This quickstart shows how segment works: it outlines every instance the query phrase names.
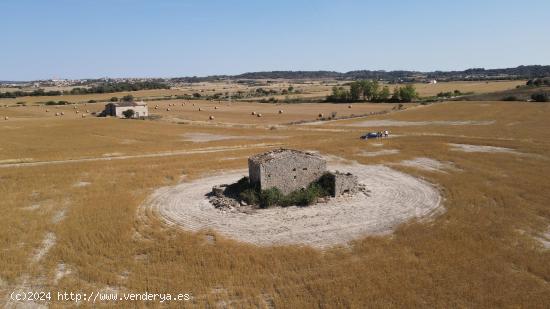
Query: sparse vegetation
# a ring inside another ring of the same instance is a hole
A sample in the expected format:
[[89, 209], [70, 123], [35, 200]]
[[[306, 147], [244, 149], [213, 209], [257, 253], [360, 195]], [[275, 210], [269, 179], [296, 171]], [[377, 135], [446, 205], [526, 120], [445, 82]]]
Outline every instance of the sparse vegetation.
[[519, 100], [516, 96], [512, 95], [508, 95], [510, 96], [505, 96], [505, 97], [501, 99], [504, 101], [519, 101]]
[[327, 180], [330, 175], [326, 174], [317, 181], [311, 184], [306, 188], [302, 190], [296, 190], [287, 195], [282, 194], [279, 189], [275, 187], [263, 190], [252, 186], [249, 181], [248, 177], [244, 177], [236, 183], [231, 185], [226, 188], [225, 194], [243, 201], [250, 205], [256, 205], [262, 208], [267, 208], [273, 206], [280, 206], [284, 207], [291, 206], [309, 206], [316, 202], [318, 198], [329, 196], [331, 191], [330, 182]]
[[71, 103], [67, 101], [62, 100], [60, 101], [48, 101], [44, 104], [47, 105], [66, 105], [71, 104]]
[[0, 98], [13, 98], [27, 96], [49, 96], [72, 95], [92, 94], [109, 93], [128, 91], [148, 90], [155, 89], [170, 89], [170, 86], [163, 83], [148, 81], [144, 82], [129, 83], [123, 82], [102, 83], [96, 86], [93, 86], [89, 88], [76, 87], [70, 90], [62, 91], [57, 90], [47, 91], [43, 89], [39, 89], [32, 91], [26, 91], [0, 92]]
[[332, 94], [325, 99], [330, 102], [341, 102], [345, 103], [362, 101], [369, 102], [411, 102], [419, 97], [414, 85], [409, 85], [394, 88], [393, 95], [390, 95], [390, 90], [388, 86], [385, 86], [380, 89], [380, 85], [377, 81], [369, 80], [363, 80], [351, 82], [348, 89], [342, 86], [334, 86], [332, 89]]
[[122, 112], [122, 113], [126, 119], [129, 119], [134, 117], [135, 113], [136, 112], [132, 109], [129, 109]]
[[550, 98], [550, 95], [547, 93], [536, 93], [532, 95], [531, 94], [531, 99], [535, 101], [536, 102], [549, 102]]
[[133, 95], [129, 94], [124, 96], [123, 96], [121, 100], [121, 101], [126, 102], [130, 102], [134, 101], [134, 99]]
[[537, 78], [535, 79], [531, 79], [526, 82], [526, 86], [533, 87], [550, 86], [550, 78]]

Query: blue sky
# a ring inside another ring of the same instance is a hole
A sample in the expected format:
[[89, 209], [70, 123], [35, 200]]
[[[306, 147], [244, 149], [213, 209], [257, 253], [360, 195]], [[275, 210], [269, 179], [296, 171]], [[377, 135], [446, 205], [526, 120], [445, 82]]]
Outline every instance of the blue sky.
[[345, 71], [361, 69], [408, 70], [459, 70], [474, 67], [496, 68], [530, 64], [550, 64], [550, 0], [514, 1], [510, 0], [462, 1], [429, 0], [407, 1], [334, 0], [330, 1], [282, 0], [275, 1], [229, 0], [178, 1], [174, 0], [0, 0], [0, 26], [2, 37], [0, 48], [0, 80], [23, 80], [52, 78], [139, 77], [165, 77], [222, 74], [235, 74], [252, 71], [279, 70], [326, 70]]

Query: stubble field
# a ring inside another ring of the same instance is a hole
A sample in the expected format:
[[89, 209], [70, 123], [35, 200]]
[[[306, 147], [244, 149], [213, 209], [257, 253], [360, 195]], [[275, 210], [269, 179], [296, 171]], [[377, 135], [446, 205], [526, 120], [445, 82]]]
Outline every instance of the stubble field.
[[[274, 105], [255, 103], [227, 103], [176, 100], [160, 101], [158, 110], [150, 103], [150, 112], [161, 117], [154, 121], [82, 118], [69, 106], [61, 107], [66, 116], [55, 117], [42, 106], [2, 107], [1, 114], [10, 116], [8, 121], [0, 119], [0, 212], [0, 296], [9, 306], [7, 295], [15, 289], [77, 291], [88, 290], [175, 293], [191, 293], [194, 299], [186, 305], [295, 308], [306, 307], [518, 307], [541, 308], [550, 303], [550, 253], [547, 246], [550, 239], [550, 137], [549, 108], [548, 104], [495, 102], [458, 102], [416, 106], [382, 115], [310, 124], [289, 124], [301, 120], [315, 120], [319, 113], [337, 112], [339, 116], [391, 110], [394, 104], [354, 104], [350, 110], [347, 105], [321, 104]], [[140, 207], [155, 190], [226, 171], [244, 169], [249, 155], [280, 147], [304, 149], [365, 164], [382, 164], [435, 185], [443, 196], [444, 212], [428, 220], [408, 221], [386, 235], [365, 235], [348, 244], [322, 249], [288, 245], [259, 247], [221, 236], [212, 230], [190, 232], [168, 226], [152, 211], [143, 211]], [[392, 138], [366, 141], [358, 139], [363, 132], [390, 129]], [[78, 106], [78, 110], [100, 110], [102, 105]], [[264, 117], [251, 116], [253, 110]]]

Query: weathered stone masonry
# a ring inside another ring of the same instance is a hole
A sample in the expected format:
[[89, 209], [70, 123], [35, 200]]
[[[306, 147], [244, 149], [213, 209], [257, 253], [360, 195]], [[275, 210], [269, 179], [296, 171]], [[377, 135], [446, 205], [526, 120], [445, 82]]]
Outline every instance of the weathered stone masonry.
[[257, 185], [263, 190], [276, 187], [284, 194], [288, 194], [293, 191], [305, 188], [310, 184], [320, 178], [326, 171], [326, 161], [318, 155], [311, 153], [287, 149], [279, 149], [250, 157], [248, 161], [250, 183]]

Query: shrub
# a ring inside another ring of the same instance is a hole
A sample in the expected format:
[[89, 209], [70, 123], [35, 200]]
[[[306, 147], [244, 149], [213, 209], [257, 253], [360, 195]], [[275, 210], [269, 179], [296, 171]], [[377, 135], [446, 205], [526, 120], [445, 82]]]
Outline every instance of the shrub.
[[47, 105], [64, 105], [71, 104], [67, 101], [48, 101], [44, 104]]
[[125, 116], [124, 117], [128, 119], [133, 117], [135, 115], [135, 111], [133, 109], [129, 109], [124, 111], [121, 113]]
[[536, 93], [531, 96], [531, 99], [537, 102], [548, 102], [550, 98], [548, 93]]
[[111, 97], [109, 101], [112, 102], [117, 102], [118, 101], [118, 97]]
[[122, 97], [122, 101], [127, 102], [132, 102], [134, 99], [133, 95], [129, 95], [131, 94], [127, 95], [126, 95]]
[[511, 96], [507, 96], [502, 99], [504, 101], [518, 101], [518, 98], [516, 96], [510, 95]]
[[264, 190], [262, 190], [259, 195], [259, 204], [261, 208], [267, 208], [276, 205], [281, 204], [281, 201], [283, 201], [283, 195], [279, 189], [275, 187]]
[[89, 100], [88, 103], [95, 103], [98, 101], [94, 100]]
[[319, 183], [313, 183], [306, 188], [307, 189], [293, 191], [289, 194], [281, 199], [278, 204], [282, 206], [290, 206], [294, 205], [299, 206], [307, 206], [312, 204], [316, 202], [319, 197], [326, 196], [325, 192]]
[[328, 196], [333, 194], [333, 175], [330, 173], [325, 173], [319, 180], [311, 184], [306, 188], [294, 191], [285, 196], [278, 188], [270, 188], [265, 190], [261, 190], [257, 187], [251, 185], [248, 177], [244, 177], [235, 183], [228, 185], [224, 191], [224, 195], [243, 201], [251, 205], [257, 205], [261, 208], [267, 208], [277, 205], [285, 207], [290, 206], [307, 206], [316, 202], [318, 198]]
[[259, 195], [257, 191], [253, 188], [247, 188], [239, 193], [238, 195], [239, 199], [251, 205], [257, 205], [259, 202]]

